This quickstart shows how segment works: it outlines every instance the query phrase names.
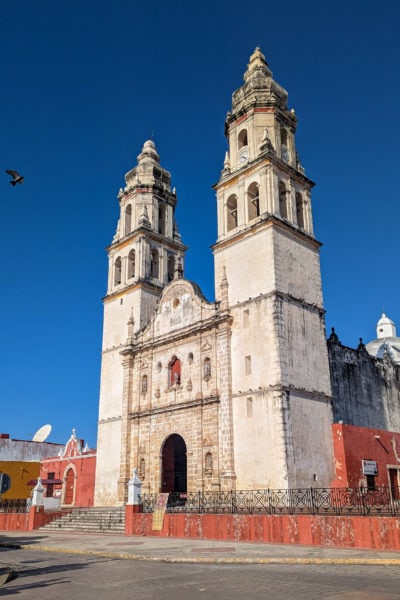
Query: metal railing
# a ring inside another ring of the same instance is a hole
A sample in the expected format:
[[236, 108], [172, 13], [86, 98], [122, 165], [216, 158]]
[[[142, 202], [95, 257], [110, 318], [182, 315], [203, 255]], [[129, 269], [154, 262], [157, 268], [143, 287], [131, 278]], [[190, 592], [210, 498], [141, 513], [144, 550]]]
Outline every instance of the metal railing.
[[[290, 489], [273, 489], [246, 491], [192, 492], [170, 492], [166, 512], [222, 514], [256, 514], [279, 515], [290, 514], [333, 515], [400, 516], [400, 488], [382, 487], [373, 491], [366, 488], [312, 488]], [[153, 513], [157, 498], [157, 494], [142, 494], [143, 512]]]
[[28, 506], [28, 499], [2, 499], [0, 502], [0, 513], [23, 513], [27, 512]]

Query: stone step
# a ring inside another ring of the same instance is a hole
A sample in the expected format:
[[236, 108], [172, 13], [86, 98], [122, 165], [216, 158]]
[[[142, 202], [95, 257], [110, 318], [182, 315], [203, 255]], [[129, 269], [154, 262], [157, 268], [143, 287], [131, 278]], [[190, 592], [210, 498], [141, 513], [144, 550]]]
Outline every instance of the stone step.
[[72, 510], [42, 527], [41, 530], [66, 531], [100, 533], [107, 533], [124, 534], [125, 530], [125, 509], [117, 508], [98, 508], [78, 509]]

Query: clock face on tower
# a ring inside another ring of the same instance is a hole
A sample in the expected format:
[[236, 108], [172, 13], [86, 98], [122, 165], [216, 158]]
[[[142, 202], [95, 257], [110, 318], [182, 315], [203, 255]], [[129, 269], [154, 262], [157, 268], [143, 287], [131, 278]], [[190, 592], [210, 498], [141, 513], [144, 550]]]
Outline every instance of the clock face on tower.
[[242, 162], [248, 160], [249, 154], [248, 149], [246, 146], [239, 151], [239, 161]]

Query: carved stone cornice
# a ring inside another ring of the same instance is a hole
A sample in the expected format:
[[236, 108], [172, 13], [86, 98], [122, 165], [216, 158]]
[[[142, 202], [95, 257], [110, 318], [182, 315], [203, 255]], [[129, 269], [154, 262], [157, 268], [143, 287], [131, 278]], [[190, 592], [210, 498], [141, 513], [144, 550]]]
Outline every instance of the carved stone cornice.
[[161, 346], [168, 346], [173, 345], [183, 339], [200, 334], [215, 329], [219, 329], [224, 326], [230, 327], [233, 319], [229, 311], [222, 311], [216, 313], [213, 317], [206, 320], [193, 323], [193, 324], [174, 331], [170, 331], [163, 335], [158, 337], [150, 337], [150, 339], [143, 341], [140, 338], [140, 334], [135, 340], [137, 352], [141, 352], [150, 349], [155, 349]]
[[263, 213], [258, 217], [256, 222], [242, 228], [228, 237], [218, 240], [211, 248], [214, 252], [218, 251], [249, 236], [253, 236], [258, 231], [271, 227], [275, 227], [280, 229], [298, 241], [302, 241], [305, 245], [314, 247], [315, 249], [319, 249], [323, 244], [317, 240], [312, 236], [304, 231], [297, 229], [294, 225], [275, 214], [267, 213]]
[[138, 420], [152, 416], [162, 414], [186, 410], [198, 407], [201, 407], [213, 404], [219, 404], [220, 400], [219, 396], [213, 396], [215, 397], [210, 397], [185, 401], [181, 403], [167, 406], [151, 408], [138, 411], [134, 411], [129, 413], [130, 419], [134, 420]]

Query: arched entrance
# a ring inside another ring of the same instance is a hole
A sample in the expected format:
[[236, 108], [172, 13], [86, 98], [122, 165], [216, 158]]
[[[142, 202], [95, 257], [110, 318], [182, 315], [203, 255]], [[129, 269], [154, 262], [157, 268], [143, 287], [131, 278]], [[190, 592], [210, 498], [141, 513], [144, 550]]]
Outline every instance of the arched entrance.
[[65, 481], [65, 489], [64, 504], [72, 504], [74, 499], [74, 492], [75, 474], [73, 469], [69, 468], [66, 474]]
[[185, 442], [181, 436], [177, 434], [173, 434], [165, 440], [162, 452], [161, 492], [187, 492], [187, 465], [186, 446]]

